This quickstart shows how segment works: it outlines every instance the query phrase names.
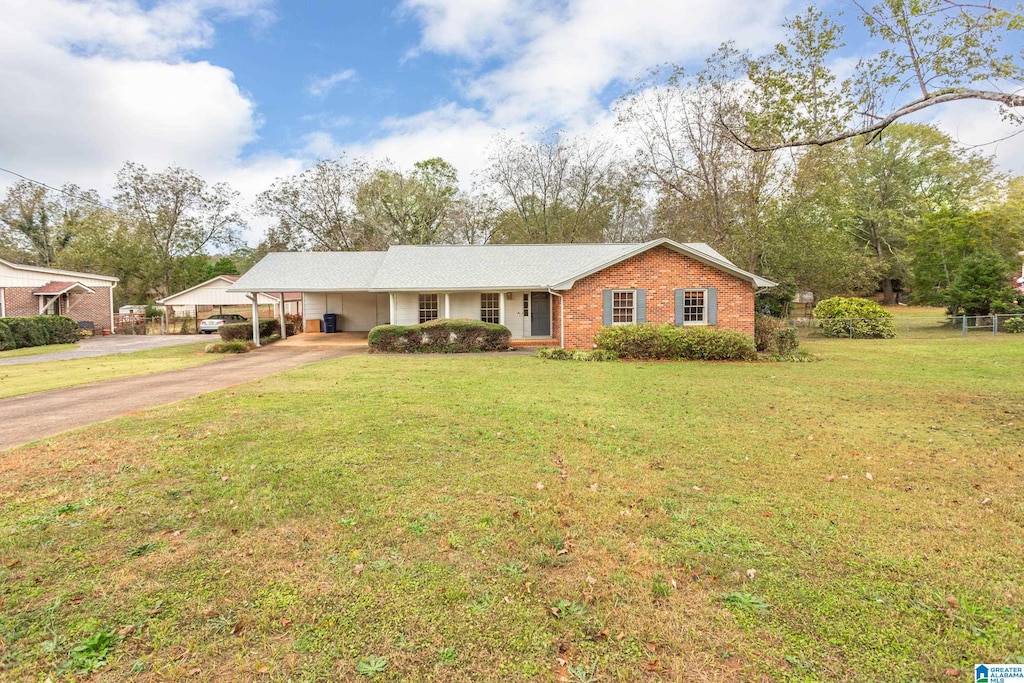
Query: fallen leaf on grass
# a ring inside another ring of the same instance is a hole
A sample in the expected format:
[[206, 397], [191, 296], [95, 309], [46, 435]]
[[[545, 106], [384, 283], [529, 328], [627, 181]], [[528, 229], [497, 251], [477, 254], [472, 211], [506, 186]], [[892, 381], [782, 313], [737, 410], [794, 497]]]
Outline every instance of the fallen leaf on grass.
[[538, 490], [542, 490], [544, 488], [544, 484], [541, 482], [537, 482], [536, 487]]
[[357, 576], [363, 572], [365, 568], [365, 564], [361, 563], [355, 565], [353, 569], [353, 574]]
[[946, 676], [953, 677], [960, 677], [961, 673], [960, 669], [952, 667], [948, 667], [945, 671]]
[[871, 473], [865, 473], [865, 477], [869, 480], [873, 480], [873, 477]]

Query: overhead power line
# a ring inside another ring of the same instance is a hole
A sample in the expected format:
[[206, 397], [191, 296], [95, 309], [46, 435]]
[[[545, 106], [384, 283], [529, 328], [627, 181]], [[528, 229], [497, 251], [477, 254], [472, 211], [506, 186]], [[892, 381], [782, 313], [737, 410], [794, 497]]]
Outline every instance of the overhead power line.
[[4, 172], [28, 182], [41, 187], [61, 194], [70, 198], [72, 197], [90, 204], [112, 211], [116, 211], [115, 208], [97, 200], [91, 198], [83, 194], [75, 195], [62, 188], [57, 188], [14, 171], [0, 166], [0, 172]]

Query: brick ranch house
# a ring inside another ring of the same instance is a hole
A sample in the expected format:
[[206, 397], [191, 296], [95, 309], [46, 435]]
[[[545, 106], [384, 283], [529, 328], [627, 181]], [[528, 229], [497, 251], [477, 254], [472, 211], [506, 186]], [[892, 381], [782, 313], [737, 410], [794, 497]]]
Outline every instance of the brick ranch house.
[[96, 330], [113, 329], [113, 292], [119, 278], [102, 275], [61, 270], [15, 263], [0, 259], [0, 317], [25, 317], [51, 314], [67, 316], [83, 326], [91, 326]]
[[338, 314], [338, 331], [365, 332], [380, 324], [412, 325], [439, 318], [463, 318], [499, 323], [511, 329], [513, 345], [558, 345], [572, 349], [592, 349], [596, 333], [604, 326], [644, 322], [715, 326], [754, 334], [754, 293], [777, 284], [741, 269], [706, 244], [660, 239], [641, 244], [582, 244], [451, 246], [393, 246], [383, 252], [317, 252], [268, 254], [228, 290], [247, 293], [251, 301], [260, 294], [291, 291], [301, 292], [307, 329], [316, 328], [324, 313]]

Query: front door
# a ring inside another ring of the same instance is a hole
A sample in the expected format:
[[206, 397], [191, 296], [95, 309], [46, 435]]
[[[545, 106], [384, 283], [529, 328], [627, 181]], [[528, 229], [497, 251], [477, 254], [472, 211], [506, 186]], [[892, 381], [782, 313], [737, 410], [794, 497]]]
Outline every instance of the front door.
[[530, 314], [531, 320], [531, 336], [551, 336], [551, 318], [550, 295], [546, 292], [532, 292], [530, 296], [531, 308]]

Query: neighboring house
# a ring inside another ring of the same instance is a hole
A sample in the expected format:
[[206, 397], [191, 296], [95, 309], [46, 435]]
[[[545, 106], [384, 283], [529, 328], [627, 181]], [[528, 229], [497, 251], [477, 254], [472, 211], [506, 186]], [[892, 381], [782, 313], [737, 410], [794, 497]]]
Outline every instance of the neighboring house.
[[[223, 306], [250, 306], [251, 302], [246, 293], [229, 290], [240, 276], [220, 275], [182, 291], [157, 300], [157, 304], [170, 307], [183, 308], [199, 317], [200, 311], [209, 312], [216, 308], [221, 314]], [[278, 317], [280, 313], [279, 307], [283, 295], [285, 303], [284, 312], [288, 314], [299, 313], [303, 294], [297, 292], [273, 293], [262, 293], [258, 295], [258, 304], [274, 306], [273, 317]]]
[[113, 328], [113, 292], [119, 278], [102, 275], [61, 270], [14, 263], [0, 259], [0, 317], [24, 317], [48, 314], [67, 316], [81, 324], [90, 325], [97, 330]]
[[385, 252], [270, 253], [245, 274], [229, 290], [250, 293], [284, 291], [302, 292], [305, 319], [310, 320], [331, 312], [339, 315], [339, 331], [366, 331], [379, 324], [411, 325], [439, 318], [468, 318], [503, 324], [511, 330], [514, 343], [537, 342], [577, 349], [592, 348], [596, 333], [604, 326], [645, 322], [716, 326], [754, 334], [754, 293], [777, 284], [740, 269], [704, 243], [683, 244], [663, 238], [642, 244], [574, 244], [458, 246], [394, 246]]

